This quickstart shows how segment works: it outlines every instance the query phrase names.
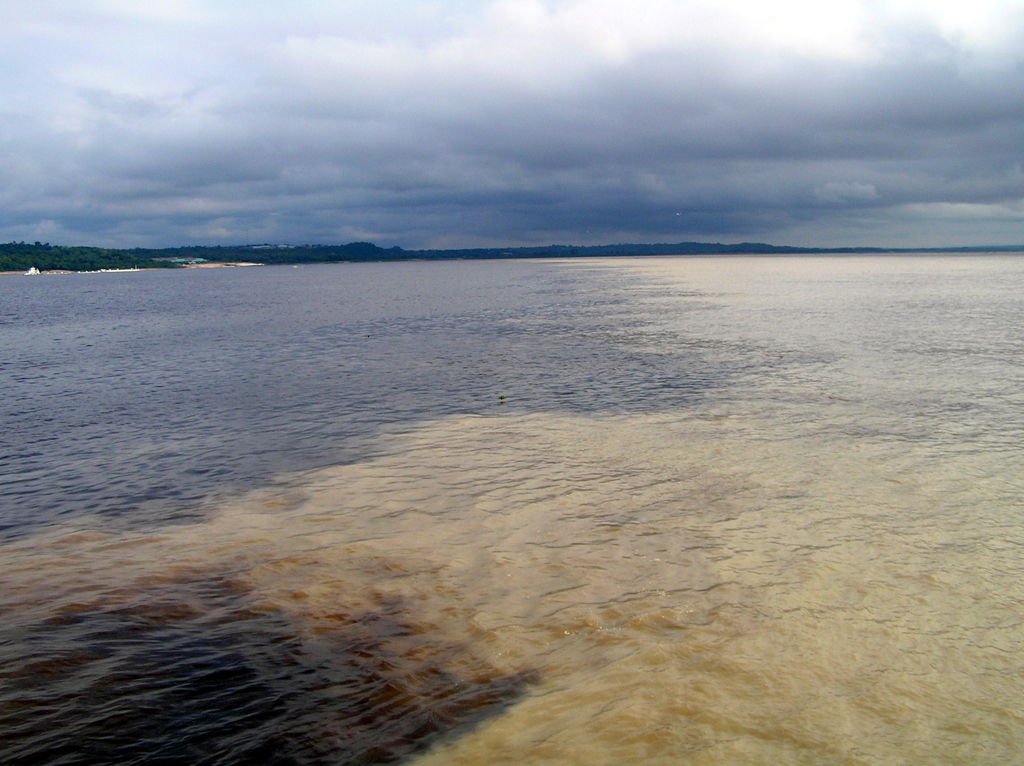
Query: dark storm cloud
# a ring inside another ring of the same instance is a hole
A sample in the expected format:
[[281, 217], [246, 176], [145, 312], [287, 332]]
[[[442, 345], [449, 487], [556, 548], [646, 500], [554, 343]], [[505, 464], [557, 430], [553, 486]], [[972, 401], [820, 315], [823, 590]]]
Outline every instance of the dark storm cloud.
[[363, 239], [413, 246], [517, 243], [757, 239], [798, 244], [942, 244], [1020, 242], [1024, 208], [1024, 75], [1021, 7], [1002, 3], [972, 7], [878, 3], [788, 4], [618, 2], [613, 0], [399, 3], [297, 4], [285, 15], [276, 4], [172, 1], [133, 4], [110, 1], [36, 7], [14, 1], [5, 12], [5, 106], [0, 113], [0, 238], [123, 245], [234, 242], [238, 241], [333, 242]]

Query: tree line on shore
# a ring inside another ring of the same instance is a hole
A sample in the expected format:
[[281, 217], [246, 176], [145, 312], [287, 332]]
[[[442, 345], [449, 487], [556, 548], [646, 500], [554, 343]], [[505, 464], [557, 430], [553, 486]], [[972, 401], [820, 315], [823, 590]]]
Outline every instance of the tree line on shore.
[[366, 241], [340, 245], [308, 245], [202, 246], [150, 249], [118, 249], [78, 246], [64, 246], [41, 243], [12, 242], [0, 245], [0, 271], [24, 271], [34, 267], [42, 271], [95, 271], [101, 269], [153, 268], [175, 268], [189, 262], [257, 262], [265, 264], [286, 264], [418, 260], [538, 258], [614, 256], [687, 255], [786, 255], [942, 252], [952, 253], [1024, 251], [1024, 246], [893, 249], [877, 248], [809, 248], [750, 243], [729, 244], [689, 242], [670, 244], [626, 244], [591, 246], [570, 246], [558, 245], [506, 248], [409, 250], [397, 247], [383, 248]]

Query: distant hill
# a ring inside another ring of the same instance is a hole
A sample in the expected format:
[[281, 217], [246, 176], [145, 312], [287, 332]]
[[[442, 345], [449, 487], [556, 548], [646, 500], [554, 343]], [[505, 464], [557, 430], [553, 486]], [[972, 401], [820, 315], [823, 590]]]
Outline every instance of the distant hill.
[[1021, 252], [1024, 246], [893, 249], [865, 247], [857, 248], [811, 248], [749, 243], [730, 244], [689, 242], [670, 244], [623, 244], [592, 246], [574, 246], [554, 245], [533, 247], [409, 250], [397, 247], [383, 248], [366, 241], [340, 245], [275, 245], [114, 249], [74, 246], [59, 246], [41, 243], [0, 243], [0, 271], [24, 271], [34, 266], [42, 271], [53, 270], [88, 271], [112, 268], [174, 268], [190, 261], [229, 262], [257, 262], [267, 264], [286, 264], [451, 259], [505, 259], [628, 256], [686, 255], [792, 255], [944, 252], [948, 253]]

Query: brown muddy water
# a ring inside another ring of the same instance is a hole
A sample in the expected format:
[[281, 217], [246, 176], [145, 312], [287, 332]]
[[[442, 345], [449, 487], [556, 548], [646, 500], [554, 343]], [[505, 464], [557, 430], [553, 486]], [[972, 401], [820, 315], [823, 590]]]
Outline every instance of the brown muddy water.
[[516, 263], [402, 264], [158, 275], [112, 286], [93, 276], [5, 283], [4, 353], [17, 397], [7, 403], [0, 589], [0, 756], [4, 763], [271, 764], [1004, 764], [1024, 761], [1024, 459], [1024, 259], [1014, 256], [934, 258], [643, 259]]

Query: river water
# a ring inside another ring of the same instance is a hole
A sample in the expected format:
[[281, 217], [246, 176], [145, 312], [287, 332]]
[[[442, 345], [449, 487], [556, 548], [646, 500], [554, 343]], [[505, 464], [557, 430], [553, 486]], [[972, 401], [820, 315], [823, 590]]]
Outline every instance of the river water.
[[1024, 257], [673, 258], [366, 264], [0, 278], [0, 367], [4, 427], [0, 439], [0, 761], [7, 764], [1007, 764], [1024, 759]]

